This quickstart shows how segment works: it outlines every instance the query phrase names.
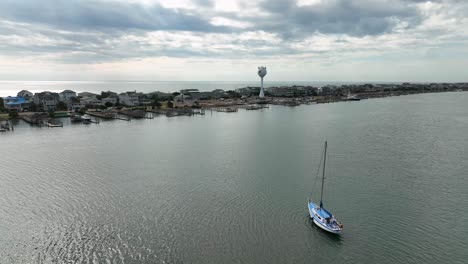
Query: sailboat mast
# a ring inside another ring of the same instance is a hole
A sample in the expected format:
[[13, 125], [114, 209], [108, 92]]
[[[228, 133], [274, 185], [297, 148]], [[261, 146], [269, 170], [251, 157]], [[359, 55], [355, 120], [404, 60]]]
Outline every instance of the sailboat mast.
[[320, 208], [324, 207], [323, 206], [322, 200], [323, 194], [324, 183], [325, 169], [326, 162], [327, 150], [327, 141], [325, 141], [324, 159], [323, 170], [322, 180], [321, 193], [320, 204]]

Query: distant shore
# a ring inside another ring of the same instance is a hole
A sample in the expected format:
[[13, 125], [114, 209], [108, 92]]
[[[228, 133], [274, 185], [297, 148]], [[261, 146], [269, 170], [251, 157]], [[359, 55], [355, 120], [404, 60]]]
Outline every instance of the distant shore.
[[[265, 98], [258, 98], [260, 87], [246, 87], [228, 91], [219, 89], [208, 92], [201, 92], [196, 89], [187, 89], [172, 93], [154, 92], [145, 94], [134, 91], [119, 94], [109, 91], [96, 94], [85, 92], [77, 94], [69, 90], [63, 91], [75, 96], [61, 100], [62, 96], [56, 93], [48, 92], [37, 93], [31, 97], [27, 107], [18, 111], [3, 108], [0, 114], [0, 120], [20, 118], [34, 125], [46, 125], [50, 127], [60, 126], [53, 122], [53, 118], [62, 117], [77, 116], [86, 114], [95, 118], [96, 123], [101, 119], [112, 119], [129, 120], [139, 118], [153, 118], [158, 115], [165, 115], [169, 117], [179, 116], [204, 115], [206, 110], [224, 112], [236, 112], [240, 109], [251, 110], [259, 110], [270, 105], [298, 106], [304, 104], [316, 104], [349, 101], [358, 101], [366, 99], [427, 93], [452, 92], [468, 91], [468, 83], [443, 83], [421, 84], [404, 83], [402, 84], [377, 84], [329, 85], [321, 87], [295, 85], [289, 86], [269, 87], [265, 89]], [[53, 107], [53, 111], [45, 111], [39, 107], [36, 95], [45, 93], [49, 96], [48, 101], [55, 93], [57, 107]], [[133, 101], [124, 101], [124, 96], [132, 98]]]

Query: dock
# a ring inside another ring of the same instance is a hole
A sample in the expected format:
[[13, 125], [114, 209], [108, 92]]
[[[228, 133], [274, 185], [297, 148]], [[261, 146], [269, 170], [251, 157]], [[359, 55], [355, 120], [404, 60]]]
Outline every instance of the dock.
[[238, 107], [217, 107], [212, 109], [216, 111], [217, 112], [222, 112], [231, 113], [238, 112]]
[[99, 112], [95, 111], [88, 111], [85, 113], [91, 116], [98, 117], [104, 119], [108, 119], [108, 120], [112, 119], [116, 119], [116, 112], [112, 112], [108, 111], [104, 112], [104, 111]]
[[50, 119], [51, 119], [47, 113], [30, 113], [32, 114], [28, 114], [22, 115], [22, 119], [26, 122], [32, 125], [42, 126], [48, 123], [49, 123]]
[[248, 105], [245, 107], [243, 107], [247, 110], [259, 110], [265, 108], [269, 108], [269, 106], [267, 105]]
[[151, 113], [151, 116], [147, 119], [152, 119], [153, 114], [161, 115], [165, 115], [168, 117], [183, 116], [204, 115], [205, 113], [205, 109], [201, 109], [183, 108], [171, 108], [167, 109], [161, 109], [147, 110], [148, 113]]
[[140, 119], [145, 118], [146, 116], [146, 111], [138, 109], [133, 109], [135, 110], [129, 109], [122, 109], [117, 111], [118, 114], [127, 116], [131, 118]]

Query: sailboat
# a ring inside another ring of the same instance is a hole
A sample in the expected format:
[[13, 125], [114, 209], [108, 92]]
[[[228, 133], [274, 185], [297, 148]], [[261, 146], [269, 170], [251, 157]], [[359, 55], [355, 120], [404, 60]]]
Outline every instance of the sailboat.
[[343, 225], [334, 217], [332, 213], [325, 209], [323, 205], [323, 193], [324, 185], [325, 171], [327, 148], [327, 142], [325, 142], [324, 153], [323, 157], [324, 163], [323, 162], [322, 180], [320, 202], [318, 205], [312, 201], [311, 196], [308, 200], [308, 207], [310, 216], [315, 224], [319, 227], [324, 230], [332, 233], [337, 234], [341, 233], [343, 229]]

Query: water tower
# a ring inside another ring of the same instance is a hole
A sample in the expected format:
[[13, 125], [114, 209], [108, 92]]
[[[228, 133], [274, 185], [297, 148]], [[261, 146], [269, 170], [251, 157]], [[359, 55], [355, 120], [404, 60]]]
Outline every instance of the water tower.
[[262, 66], [258, 67], [258, 75], [260, 76], [261, 80], [261, 85], [259, 97], [262, 98], [264, 98], [264, 92], [263, 83], [263, 79], [264, 77], [267, 73], [266, 67]]

